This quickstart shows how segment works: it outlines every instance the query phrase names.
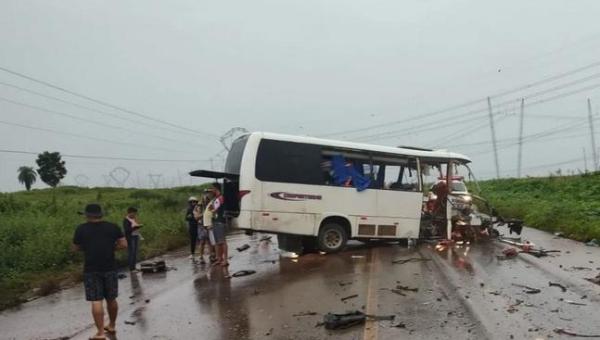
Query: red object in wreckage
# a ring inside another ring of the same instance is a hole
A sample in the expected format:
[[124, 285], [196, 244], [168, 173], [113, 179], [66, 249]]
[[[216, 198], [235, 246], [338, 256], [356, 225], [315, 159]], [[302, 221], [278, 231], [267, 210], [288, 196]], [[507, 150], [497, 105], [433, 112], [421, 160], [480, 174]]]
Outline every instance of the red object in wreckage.
[[518, 250], [514, 248], [506, 248], [501, 252], [507, 257], [514, 257], [518, 255]]

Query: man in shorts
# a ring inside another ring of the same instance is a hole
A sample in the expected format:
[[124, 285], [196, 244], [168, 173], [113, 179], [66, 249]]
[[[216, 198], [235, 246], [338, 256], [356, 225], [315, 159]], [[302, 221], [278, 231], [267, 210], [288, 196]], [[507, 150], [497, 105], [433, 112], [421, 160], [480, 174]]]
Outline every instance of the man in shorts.
[[221, 193], [221, 185], [218, 183], [212, 183], [211, 190], [214, 198], [206, 209], [212, 213], [212, 228], [209, 229], [209, 235], [211, 242], [216, 248], [217, 263], [224, 267], [228, 266], [228, 247], [226, 241], [225, 229], [224, 202], [224, 198]]
[[[87, 222], [78, 226], [75, 232], [73, 240], [73, 250], [84, 252], [84, 284], [86, 300], [91, 302], [92, 315], [98, 332], [91, 339], [106, 339], [105, 332], [114, 334], [118, 309], [118, 305], [116, 299], [118, 295], [118, 279], [116, 271], [115, 250], [127, 248], [127, 242], [120, 228], [115, 224], [103, 221], [103, 214], [101, 206], [97, 204], [88, 204], [82, 214], [86, 217]], [[109, 316], [109, 325], [104, 327], [104, 313], [103, 300], [106, 300], [107, 309]]]
[[[203, 215], [207, 207], [210, 202], [210, 198], [207, 193], [202, 195], [200, 203], [196, 205], [193, 211], [193, 215], [196, 220], [198, 225], [198, 241], [200, 248], [200, 254], [198, 258], [200, 264], [205, 264], [204, 255], [206, 246], [209, 250], [210, 255], [209, 258], [211, 263], [216, 261], [215, 251], [213, 246], [210, 242], [209, 236], [209, 232], [207, 228], [204, 224], [204, 220]], [[211, 222], [208, 226], [212, 226]]]

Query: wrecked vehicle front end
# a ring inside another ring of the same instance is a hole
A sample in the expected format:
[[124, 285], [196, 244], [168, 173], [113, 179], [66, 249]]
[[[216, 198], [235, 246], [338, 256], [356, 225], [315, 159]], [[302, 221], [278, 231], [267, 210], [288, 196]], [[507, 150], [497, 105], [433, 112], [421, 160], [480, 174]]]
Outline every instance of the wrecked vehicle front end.
[[498, 215], [496, 211], [487, 200], [480, 195], [481, 191], [476, 179], [465, 161], [453, 161], [446, 163], [432, 163], [424, 165], [423, 177], [424, 183], [434, 183], [426, 186], [429, 190], [424, 197], [421, 225], [421, 237], [427, 239], [443, 239], [459, 241], [478, 241], [497, 237], [499, 233], [496, 228], [500, 226], [508, 224], [509, 228], [519, 234], [522, 227], [522, 221], [504, 219]]

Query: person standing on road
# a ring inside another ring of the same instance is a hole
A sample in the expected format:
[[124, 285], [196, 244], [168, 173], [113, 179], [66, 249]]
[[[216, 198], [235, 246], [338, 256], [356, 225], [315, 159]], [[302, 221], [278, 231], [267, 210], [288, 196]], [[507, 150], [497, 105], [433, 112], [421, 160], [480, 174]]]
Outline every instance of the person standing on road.
[[198, 203], [198, 199], [192, 195], [188, 200], [188, 208], [186, 212], [186, 216], [185, 218], [188, 224], [188, 230], [190, 241], [190, 254], [189, 259], [194, 259], [198, 237], [198, 221], [194, 217], [194, 213], [193, 215], [194, 210]]
[[129, 269], [132, 273], [136, 273], [138, 271], [136, 268], [138, 248], [141, 237], [139, 230], [143, 225], [138, 222], [137, 215], [138, 209], [134, 207], [130, 207], [127, 209], [127, 213], [123, 221], [123, 228], [125, 236], [127, 241], [128, 257], [128, 263]]
[[211, 212], [213, 218], [212, 233], [208, 236], [211, 236], [211, 240], [216, 249], [217, 263], [223, 266], [228, 266], [228, 247], [226, 241], [225, 229], [224, 202], [224, 198], [221, 193], [221, 185], [218, 183], [213, 183], [211, 189], [214, 197], [207, 209], [207, 210]]
[[204, 256], [206, 246], [209, 250], [209, 259], [212, 264], [216, 260], [214, 248], [210, 242], [209, 234], [208, 230], [205, 225], [203, 216], [206, 209], [210, 201], [208, 193], [204, 193], [199, 204], [198, 203], [194, 209], [193, 214], [198, 224], [198, 242], [200, 246], [200, 250], [199, 260], [200, 264], [205, 264]]
[[[84, 273], [83, 278], [86, 300], [91, 302], [91, 309], [97, 332], [91, 339], [106, 339], [105, 332], [114, 334], [116, 330], [116, 322], [118, 311], [118, 304], [116, 300], [118, 293], [118, 279], [116, 271], [115, 250], [127, 248], [127, 242], [120, 228], [115, 224], [103, 220], [103, 214], [101, 206], [97, 204], [88, 204], [82, 214], [86, 216], [87, 222], [77, 227], [73, 238], [73, 250], [84, 252]], [[107, 309], [109, 316], [109, 325], [104, 327], [104, 313], [103, 300], [106, 300]]]

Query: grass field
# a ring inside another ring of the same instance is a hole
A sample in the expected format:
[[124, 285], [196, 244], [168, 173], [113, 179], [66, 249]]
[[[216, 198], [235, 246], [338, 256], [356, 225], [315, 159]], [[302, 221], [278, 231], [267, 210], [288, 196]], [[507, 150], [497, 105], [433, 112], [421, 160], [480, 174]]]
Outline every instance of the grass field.
[[[70, 247], [75, 227], [83, 221], [83, 217], [77, 214], [89, 202], [100, 202], [107, 213], [106, 219], [120, 226], [126, 209], [130, 206], [138, 206], [140, 221], [145, 224], [142, 233], [145, 239], [140, 244], [140, 253], [143, 258], [151, 257], [182, 246], [187, 242], [187, 228], [184, 219], [187, 198], [192, 194], [198, 195], [201, 190], [197, 187], [184, 187], [173, 189], [144, 190], [107, 188], [87, 189], [69, 187], [61, 187], [54, 190], [36, 190], [29, 192], [23, 192], [0, 194], [0, 265], [0, 310], [14, 304], [31, 295], [33, 290], [40, 296], [56, 290], [62, 285], [77, 281], [81, 279], [82, 256], [71, 252]], [[121, 265], [125, 263], [126, 255], [125, 251], [120, 251], [117, 258]]]
[[483, 196], [490, 200], [502, 216], [519, 218], [523, 219], [528, 226], [552, 232], [563, 232], [566, 237], [582, 241], [587, 241], [594, 238], [600, 239], [600, 172], [573, 176], [561, 176], [542, 178], [504, 179], [487, 181], [480, 183]]

